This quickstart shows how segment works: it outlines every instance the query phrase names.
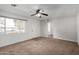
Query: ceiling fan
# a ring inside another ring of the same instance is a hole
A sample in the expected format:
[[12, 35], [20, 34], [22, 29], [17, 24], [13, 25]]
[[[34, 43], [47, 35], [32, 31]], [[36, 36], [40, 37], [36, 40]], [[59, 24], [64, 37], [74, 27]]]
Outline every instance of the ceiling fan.
[[43, 16], [41, 15], [47, 16], [49, 15], [43, 12], [45, 11], [41, 9], [37, 9], [35, 13], [30, 15], [32, 16], [36, 16], [40, 18]]

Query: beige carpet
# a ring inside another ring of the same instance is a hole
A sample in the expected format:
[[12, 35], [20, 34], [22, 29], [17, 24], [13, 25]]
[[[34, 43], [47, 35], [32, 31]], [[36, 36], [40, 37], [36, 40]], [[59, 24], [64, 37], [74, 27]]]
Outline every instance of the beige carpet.
[[66, 41], [58, 39], [45, 38], [41, 37], [43, 38], [37, 38], [29, 40], [14, 44], [4, 47], [0, 48], [0, 54], [3, 55], [25, 55], [23, 54], [28, 55], [57, 55], [62, 54], [60, 55], [66, 54], [70, 54], [68, 55], [73, 54], [79, 54], [79, 45], [78, 47], [77, 43], [68, 41]]

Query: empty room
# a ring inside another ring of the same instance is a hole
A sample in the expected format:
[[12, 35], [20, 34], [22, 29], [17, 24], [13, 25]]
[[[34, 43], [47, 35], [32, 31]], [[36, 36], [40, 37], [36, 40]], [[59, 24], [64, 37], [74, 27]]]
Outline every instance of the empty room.
[[0, 55], [76, 55], [74, 54], [78, 55], [79, 53], [79, 4], [0, 4]]

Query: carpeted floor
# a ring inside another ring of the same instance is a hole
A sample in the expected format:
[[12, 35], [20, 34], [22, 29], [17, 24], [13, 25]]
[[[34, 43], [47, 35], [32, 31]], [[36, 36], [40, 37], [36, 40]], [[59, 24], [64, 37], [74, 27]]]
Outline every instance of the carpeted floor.
[[77, 54], [79, 54], [79, 45], [78, 47], [77, 43], [68, 41], [66, 41], [58, 39], [52, 39], [54, 38], [50, 39], [52, 38], [46, 38], [40, 37], [42, 38], [37, 38], [29, 40], [14, 44], [0, 48], [0, 54], [3, 55], [69, 55], [74, 54], [72, 55]]

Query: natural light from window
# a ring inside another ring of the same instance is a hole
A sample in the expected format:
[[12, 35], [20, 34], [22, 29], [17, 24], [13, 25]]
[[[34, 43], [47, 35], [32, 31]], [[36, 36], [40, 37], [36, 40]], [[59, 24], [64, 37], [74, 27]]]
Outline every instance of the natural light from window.
[[21, 33], [25, 32], [25, 21], [21, 20], [13, 19], [2, 17], [0, 17], [0, 32], [13, 33]]
[[48, 33], [52, 32], [51, 31], [51, 24], [52, 23], [48, 22]]

